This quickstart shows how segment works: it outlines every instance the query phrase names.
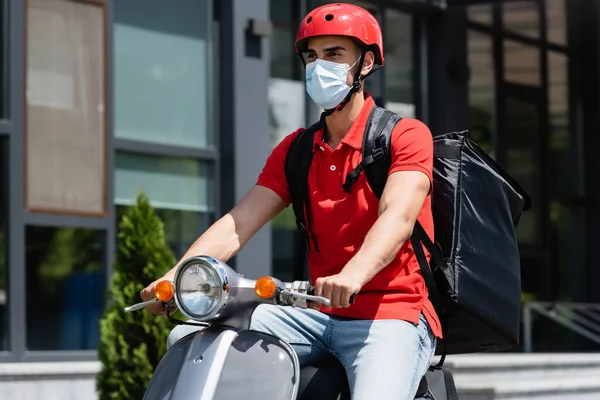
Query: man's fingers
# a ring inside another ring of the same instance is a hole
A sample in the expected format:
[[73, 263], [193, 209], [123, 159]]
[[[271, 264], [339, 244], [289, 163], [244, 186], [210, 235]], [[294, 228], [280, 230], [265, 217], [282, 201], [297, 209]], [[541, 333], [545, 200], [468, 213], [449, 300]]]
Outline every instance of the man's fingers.
[[336, 284], [335, 283], [332, 287], [330, 302], [331, 301], [332, 308], [339, 308], [340, 306], [340, 299], [343, 294], [343, 288]]
[[330, 302], [332, 301], [333, 289], [332, 285], [329, 282], [325, 281], [323, 285], [322, 292], [322, 297], [324, 297], [330, 300]]
[[340, 299], [340, 307], [346, 308], [350, 306], [349, 299], [351, 295], [348, 291], [344, 291], [341, 296]]
[[314, 291], [314, 295], [317, 296], [323, 296], [323, 283], [325, 282], [324, 278], [318, 278], [315, 283]]
[[148, 288], [144, 288], [144, 289], [140, 291], [140, 297], [142, 300], [143, 301], [147, 301], [149, 300], [147, 292]]

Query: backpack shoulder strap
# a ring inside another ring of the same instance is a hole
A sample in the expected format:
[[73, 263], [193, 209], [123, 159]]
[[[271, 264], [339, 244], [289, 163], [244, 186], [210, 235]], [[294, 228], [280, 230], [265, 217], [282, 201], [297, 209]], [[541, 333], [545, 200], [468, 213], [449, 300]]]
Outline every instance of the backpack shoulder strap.
[[[391, 139], [394, 128], [401, 119], [398, 115], [388, 110], [375, 106], [369, 117], [363, 138], [363, 147], [362, 151], [363, 159], [356, 168], [349, 173], [343, 186], [346, 191], [350, 193], [350, 187], [358, 178], [361, 172], [365, 171], [369, 185], [376, 196], [380, 198], [383, 192], [391, 165]], [[443, 270], [448, 267], [439, 249], [430, 238], [417, 219], [410, 241], [422, 273], [423, 278], [428, 289], [429, 297], [441, 320], [444, 338], [442, 357], [439, 363], [433, 368], [440, 369], [444, 362], [446, 354], [445, 344], [448, 326], [448, 316], [442, 296], [424, 252], [423, 245], [428, 250], [435, 265]]]
[[402, 119], [398, 115], [381, 107], [375, 106], [371, 111], [367, 123], [363, 137], [362, 156], [362, 161], [348, 174], [342, 188], [350, 194], [351, 187], [356, 181], [362, 171], [365, 171], [367, 180], [371, 189], [376, 196], [380, 198], [386, 183], [389, 169], [391, 165], [390, 147], [391, 137], [395, 126]]
[[[321, 120], [302, 132], [300, 132], [292, 142], [285, 157], [284, 170], [290, 195], [297, 228], [300, 235], [300, 241], [294, 267], [294, 279], [302, 280], [304, 275], [306, 256], [308, 249], [308, 241], [312, 239], [312, 235], [310, 235], [310, 218], [308, 196], [308, 175], [313, 156], [313, 151], [314, 134], [322, 128], [322, 118]], [[318, 251], [317, 244], [313, 241], [316, 251]]]

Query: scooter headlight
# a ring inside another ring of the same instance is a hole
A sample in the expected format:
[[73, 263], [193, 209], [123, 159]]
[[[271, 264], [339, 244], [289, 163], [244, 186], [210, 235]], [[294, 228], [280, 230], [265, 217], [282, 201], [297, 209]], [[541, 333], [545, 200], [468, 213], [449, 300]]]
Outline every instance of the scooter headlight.
[[175, 277], [175, 282], [176, 293], [175, 300], [178, 307], [184, 315], [192, 319], [203, 321], [210, 319], [216, 316], [226, 303], [227, 297], [227, 293], [225, 290], [226, 282], [226, 278], [222, 272], [216, 266], [207, 259], [197, 257], [183, 264], [178, 270]]

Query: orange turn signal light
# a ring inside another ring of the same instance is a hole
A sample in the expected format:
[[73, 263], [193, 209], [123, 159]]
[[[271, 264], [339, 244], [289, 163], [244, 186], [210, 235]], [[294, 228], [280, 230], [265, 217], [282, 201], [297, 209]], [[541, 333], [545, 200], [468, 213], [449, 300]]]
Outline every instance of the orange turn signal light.
[[157, 299], [163, 302], [167, 302], [172, 300], [174, 296], [174, 288], [173, 284], [169, 281], [161, 281], [156, 284], [154, 291]]
[[269, 299], [275, 296], [277, 288], [274, 279], [268, 276], [266, 276], [258, 279], [255, 284], [255, 291], [257, 295], [261, 298], [265, 299]]

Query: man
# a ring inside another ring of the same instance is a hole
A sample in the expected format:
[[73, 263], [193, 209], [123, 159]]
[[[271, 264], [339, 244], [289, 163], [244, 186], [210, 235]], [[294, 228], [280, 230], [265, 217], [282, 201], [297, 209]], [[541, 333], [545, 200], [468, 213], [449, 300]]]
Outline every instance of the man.
[[[363, 173], [347, 193], [342, 188], [345, 177], [361, 160], [362, 140], [366, 122], [374, 103], [370, 95], [362, 91], [363, 79], [384, 63], [381, 30], [375, 18], [363, 8], [347, 4], [330, 4], [315, 9], [306, 16], [299, 29], [296, 48], [306, 66], [307, 91], [316, 104], [326, 110], [325, 128], [314, 135], [314, 153], [308, 180], [312, 243], [310, 247], [309, 268], [316, 294], [330, 299], [332, 307], [318, 310], [262, 305], [253, 315], [251, 328], [273, 334], [290, 343], [297, 351], [301, 364], [311, 363], [321, 356], [336, 356], [346, 369], [353, 399], [408, 399], [413, 397], [434, 353], [437, 338], [441, 337], [440, 323], [427, 296], [427, 290], [409, 240], [417, 217], [431, 238], [433, 234], [430, 194], [432, 187], [433, 142], [428, 128], [418, 120], [405, 118], [394, 129], [391, 144], [392, 161], [387, 182], [380, 201], [372, 192]], [[207, 230], [191, 247], [182, 259], [201, 254], [226, 261], [235, 255], [260, 228], [290, 204], [291, 200], [284, 170], [284, 161], [291, 143], [302, 129], [288, 136], [272, 151], [256, 184], [235, 207]], [[155, 285], [159, 280], [174, 279], [175, 267], [169, 273], [143, 290], [141, 295], [144, 300], [152, 299]], [[170, 344], [188, 333], [190, 328], [178, 327], [171, 333]], [[349, 299], [354, 293], [356, 301], [350, 306]], [[150, 311], [163, 312], [158, 305]]]

